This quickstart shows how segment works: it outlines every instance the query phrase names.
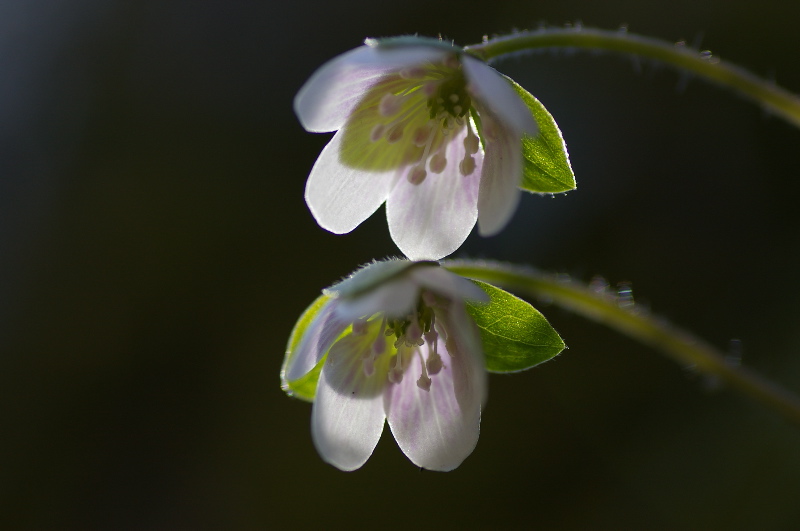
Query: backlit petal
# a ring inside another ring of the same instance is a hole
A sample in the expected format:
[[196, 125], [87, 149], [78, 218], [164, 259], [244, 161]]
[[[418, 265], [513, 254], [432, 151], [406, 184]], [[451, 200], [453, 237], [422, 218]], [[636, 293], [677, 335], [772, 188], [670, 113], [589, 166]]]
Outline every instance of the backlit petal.
[[483, 236], [493, 236], [504, 228], [516, 210], [520, 197], [519, 186], [522, 179], [522, 162], [521, 139], [517, 133], [485, 115], [483, 122], [486, 141], [485, 154], [478, 201], [478, 221], [479, 233]]
[[329, 301], [320, 311], [306, 330], [302, 340], [290, 359], [283, 377], [290, 382], [302, 377], [310, 371], [321, 359], [331, 345], [350, 323], [341, 320], [335, 314], [336, 301]]
[[468, 79], [470, 90], [476, 99], [494, 115], [519, 134], [524, 133], [535, 135], [538, 131], [538, 127], [529, 110], [506, 79], [498, 72], [484, 63], [472, 57], [465, 55], [462, 60], [462, 64]]
[[342, 298], [336, 310], [338, 319], [351, 321], [361, 317], [369, 317], [380, 312], [391, 318], [405, 317], [414, 309], [419, 293], [419, 286], [407, 275], [401, 275], [395, 278], [391, 279], [363, 294], [350, 298]]
[[469, 175], [465, 176], [460, 173], [459, 164], [465, 155], [463, 140], [466, 136], [466, 127], [446, 146], [447, 166], [441, 174], [429, 173], [421, 184], [412, 184], [404, 177], [399, 179], [387, 201], [386, 212], [391, 236], [402, 252], [413, 260], [437, 260], [450, 254], [459, 248], [474, 227], [478, 213], [478, 190], [481, 172], [482, 156], [480, 151], [474, 155], [476, 169]]
[[446, 51], [422, 46], [400, 46], [389, 48], [362, 46], [338, 56], [326, 63], [316, 71], [301, 88], [294, 100], [294, 109], [303, 127], [309, 132], [327, 132], [339, 129], [345, 122], [366, 91], [388, 73], [397, 71], [403, 68], [427, 62], [436, 62], [446, 55]]
[[[386, 380], [387, 366], [376, 367], [373, 375], [366, 377], [361, 360], [371, 347], [375, 334], [360, 336], [349, 334], [334, 344], [322, 369], [312, 410], [312, 436], [316, 449], [325, 461], [344, 471], [354, 470], [362, 466], [371, 455], [382, 433], [385, 418], [382, 395]], [[386, 355], [377, 361], [385, 364]]]
[[305, 189], [305, 199], [313, 215], [321, 227], [337, 234], [343, 234], [351, 231], [372, 214], [386, 199], [396, 178], [396, 172], [377, 173], [364, 171], [345, 166], [339, 160], [339, 150], [343, 131], [338, 131], [322, 152], [311, 170]]
[[460, 300], [467, 299], [482, 302], [488, 302], [488, 295], [474, 283], [443, 268], [437, 267], [420, 267], [409, 270], [409, 275], [421, 286], [428, 289], [433, 292], [446, 297], [452, 300]]
[[[457, 468], [476, 446], [480, 427], [480, 400], [458, 400], [456, 396], [456, 381], [474, 376], [471, 371], [463, 369], [464, 360], [451, 356], [439, 341], [439, 350], [444, 366], [439, 372], [431, 377], [431, 388], [427, 391], [419, 388], [416, 383], [421, 374], [421, 362], [418, 355], [410, 363], [402, 381], [398, 384], [387, 387], [385, 401], [387, 419], [393, 434], [402, 451], [416, 465], [430, 470], [447, 471]], [[428, 344], [421, 348], [427, 354]]]

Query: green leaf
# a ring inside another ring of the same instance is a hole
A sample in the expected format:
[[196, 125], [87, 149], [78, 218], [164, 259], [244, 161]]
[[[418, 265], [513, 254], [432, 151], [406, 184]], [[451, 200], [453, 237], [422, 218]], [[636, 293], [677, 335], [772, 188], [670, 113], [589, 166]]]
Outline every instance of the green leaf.
[[472, 280], [489, 295], [490, 303], [484, 304], [466, 302], [467, 310], [477, 325], [481, 336], [487, 371], [501, 373], [521, 371], [549, 360], [561, 352], [565, 347], [564, 342], [542, 314], [526, 302], [503, 290], [486, 283]]
[[524, 135], [522, 141], [524, 169], [523, 181], [520, 187], [527, 191], [537, 193], [556, 193], [565, 192], [576, 188], [576, 181], [569, 160], [567, 149], [560, 131], [553, 117], [539, 101], [522, 87], [513, 81], [508, 79], [524, 103], [528, 106], [539, 128], [539, 134], [535, 136]]
[[285, 377], [286, 370], [296, 351], [306, 331], [322, 308], [330, 301], [331, 297], [322, 294], [301, 315], [291, 332], [281, 370], [281, 386], [284, 391], [291, 396], [313, 402], [320, 371], [324, 362], [324, 358], [306, 375], [296, 380], [288, 381]]

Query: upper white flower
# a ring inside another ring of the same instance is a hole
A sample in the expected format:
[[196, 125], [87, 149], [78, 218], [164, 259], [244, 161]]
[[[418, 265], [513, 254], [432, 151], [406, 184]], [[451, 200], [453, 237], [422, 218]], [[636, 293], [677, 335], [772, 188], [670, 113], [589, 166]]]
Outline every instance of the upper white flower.
[[312, 414], [312, 435], [317, 450], [325, 460], [342, 470], [353, 470], [362, 466], [372, 453], [381, 435], [386, 419], [399, 446], [414, 464], [427, 469], [444, 471], [454, 469], [472, 452], [478, 440], [481, 410], [486, 398], [486, 374], [480, 339], [475, 326], [465, 310], [464, 299], [488, 301], [487, 295], [473, 283], [433, 264], [395, 260], [373, 264], [326, 291], [329, 298], [306, 327], [294, 352], [289, 352], [281, 375], [285, 388], [309, 374], [324, 359], [317, 385]]
[[312, 132], [337, 131], [312, 168], [305, 190], [306, 202], [321, 227], [338, 234], [350, 232], [385, 202], [391, 236], [402, 252], [412, 259], [439, 259], [455, 251], [463, 243], [477, 221], [481, 235], [493, 235], [503, 228], [516, 209], [523, 172], [521, 135], [537, 133], [537, 126], [530, 111], [504, 77], [481, 61], [437, 40], [410, 37], [378, 42], [369, 40], [365, 45], [338, 56], [318, 69], [298, 92], [293, 106], [304, 128]]

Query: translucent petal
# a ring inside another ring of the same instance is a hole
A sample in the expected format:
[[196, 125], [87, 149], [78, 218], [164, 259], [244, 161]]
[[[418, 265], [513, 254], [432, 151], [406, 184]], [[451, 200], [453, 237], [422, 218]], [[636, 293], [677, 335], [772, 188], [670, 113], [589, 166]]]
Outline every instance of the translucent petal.
[[364, 371], [362, 359], [369, 352], [377, 334], [379, 326], [373, 323], [368, 334], [361, 336], [350, 334], [337, 341], [331, 348], [321, 373], [312, 410], [312, 436], [316, 449], [325, 461], [344, 471], [354, 470], [362, 466], [371, 455], [382, 433], [385, 417], [382, 394], [385, 386], [388, 367], [388, 356], [379, 357], [373, 374], [367, 378]]
[[404, 177], [399, 179], [388, 200], [386, 208], [390, 234], [401, 251], [412, 260], [437, 260], [450, 254], [459, 248], [474, 227], [478, 214], [478, 193], [483, 155], [480, 151], [473, 156], [476, 164], [474, 171], [468, 176], [460, 175], [459, 164], [465, 155], [463, 140], [466, 136], [466, 127], [460, 132], [445, 147], [447, 165], [441, 175], [430, 172], [421, 184], [412, 184]]
[[338, 319], [351, 321], [358, 318], [371, 316], [379, 312], [391, 318], [397, 318], [406, 316], [413, 310], [419, 295], [419, 286], [408, 275], [401, 275], [387, 281], [364, 294], [349, 298], [339, 298], [336, 311]]
[[[411, 361], [401, 382], [386, 388], [385, 407], [388, 421], [393, 434], [401, 450], [416, 465], [430, 470], [447, 471], [457, 468], [476, 446], [480, 430], [481, 400], [477, 398], [469, 400], [459, 400], [456, 394], [456, 388], [474, 388], [469, 379], [477, 377], [462, 355], [451, 356], [440, 340], [439, 350], [444, 366], [437, 374], [431, 376], [431, 385], [428, 391], [421, 389], [416, 382], [421, 374], [421, 361], [417, 355]], [[427, 356], [428, 344], [421, 348]]]
[[324, 148], [312, 169], [307, 182], [305, 192], [305, 199], [313, 215], [321, 227], [337, 234], [343, 234], [351, 231], [372, 214], [386, 199], [396, 179], [396, 172], [375, 173], [356, 169], [342, 165], [339, 160], [339, 152], [342, 135], [342, 131], [335, 134], [330, 143]]
[[491, 127], [491, 137], [486, 133], [485, 157], [481, 179], [478, 203], [478, 221], [479, 233], [483, 236], [491, 236], [501, 231], [515, 212], [520, 198], [519, 186], [522, 180], [522, 155], [521, 138], [516, 132], [483, 114], [484, 133]]
[[438, 294], [443, 295], [451, 300], [462, 300], [467, 299], [482, 302], [488, 302], [489, 298], [487, 294], [475, 284], [464, 278], [442, 268], [430, 267], [420, 267], [409, 270], [409, 275], [422, 286]]
[[507, 80], [498, 72], [484, 63], [472, 57], [465, 55], [462, 59], [462, 64], [469, 82], [470, 90], [476, 99], [495, 116], [516, 132], [518, 136], [523, 132], [534, 136], [538, 131], [538, 127], [528, 108], [520, 98]]
[[339, 129], [345, 122], [368, 88], [378, 82], [383, 76], [406, 67], [428, 62], [440, 61], [446, 54], [445, 50], [422, 46], [401, 46], [386, 48], [362, 46], [338, 56], [326, 63], [315, 72], [300, 89], [294, 100], [294, 109], [303, 127], [309, 132], [327, 132]]
[[306, 330], [301, 341], [286, 367], [284, 377], [289, 382], [299, 379], [310, 371], [321, 359], [331, 345], [350, 323], [344, 322], [337, 318], [335, 314], [336, 301], [329, 301], [320, 311]]

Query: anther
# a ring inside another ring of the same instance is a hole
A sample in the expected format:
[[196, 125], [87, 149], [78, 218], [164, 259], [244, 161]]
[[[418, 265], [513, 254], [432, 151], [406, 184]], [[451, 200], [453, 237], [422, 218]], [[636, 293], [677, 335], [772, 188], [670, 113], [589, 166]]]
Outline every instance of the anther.
[[377, 142], [383, 135], [385, 131], [385, 128], [383, 124], [377, 124], [372, 128], [370, 136], [370, 140], [373, 142]]
[[443, 367], [442, 357], [436, 352], [431, 352], [428, 357], [426, 364], [427, 371], [430, 375], [434, 375], [440, 372]]
[[464, 159], [460, 162], [459, 167], [460, 172], [463, 176], [467, 176], [472, 174], [476, 168], [476, 164], [474, 158], [470, 155], [466, 155]]
[[387, 141], [390, 143], [395, 143], [401, 139], [403, 135], [403, 128], [399, 126], [392, 127], [387, 136]]
[[404, 98], [401, 96], [396, 96], [390, 93], [385, 93], [381, 99], [378, 107], [380, 114], [386, 117], [396, 114], [400, 109]]
[[471, 128], [467, 128], [467, 136], [463, 139], [463, 144], [467, 154], [474, 154], [478, 152], [479, 148], [479, 140], [477, 136], [473, 133]]
[[429, 167], [430, 171], [436, 174], [439, 174], [443, 172], [447, 165], [447, 160], [443, 153], [439, 152], [432, 156], [430, 160]]
[[459, 96], [456, 94], [451, 94], [449, 97], [450, 101], [453, 103], [457, 103], [459, 99]]
[[412, 184], [417, 185], [422, 183], [426, 177], [427, 173], [424, 167], [424, 162], [423, 165], [418, 165], [411, 169], [407, 176], [407, 180]]
[[398, 384], [402, 382], [403, 376], [401, 353], [398, 351], [397, 355], [391, 360], [390, 365], [390, 369], [388, 373], [388, 379], [393, 383]]

